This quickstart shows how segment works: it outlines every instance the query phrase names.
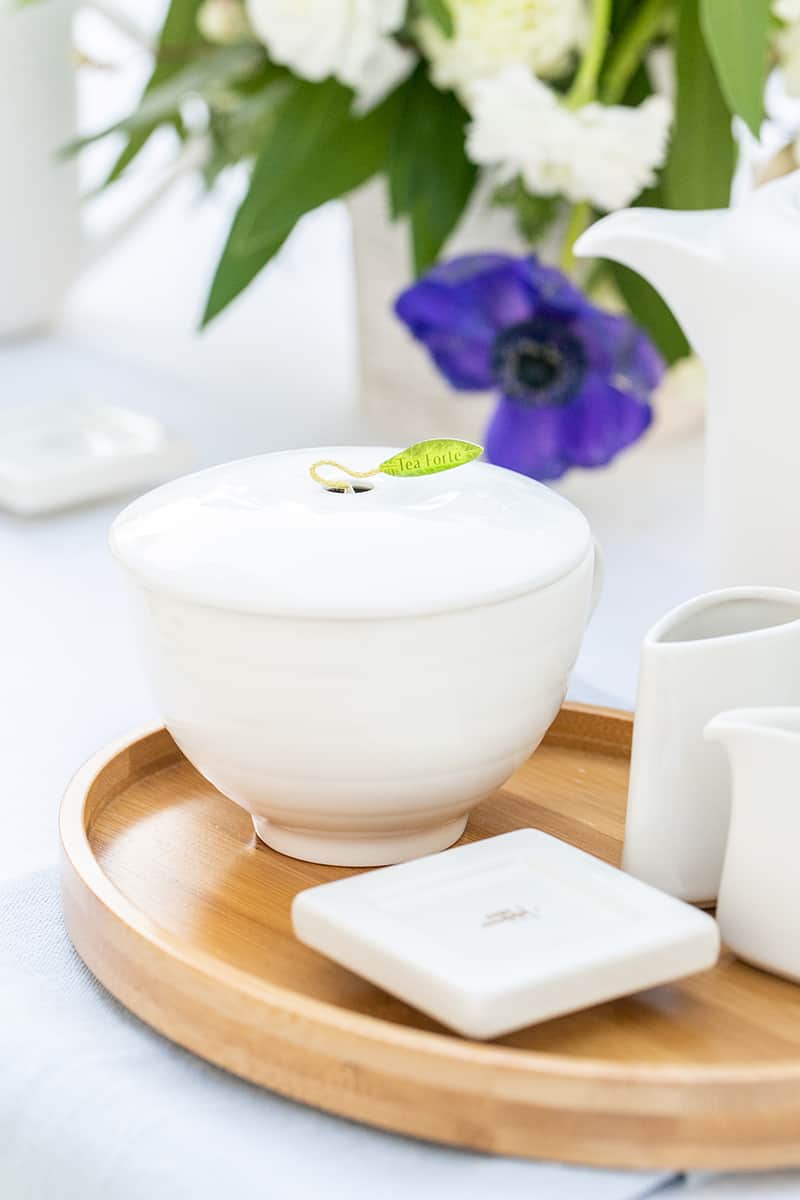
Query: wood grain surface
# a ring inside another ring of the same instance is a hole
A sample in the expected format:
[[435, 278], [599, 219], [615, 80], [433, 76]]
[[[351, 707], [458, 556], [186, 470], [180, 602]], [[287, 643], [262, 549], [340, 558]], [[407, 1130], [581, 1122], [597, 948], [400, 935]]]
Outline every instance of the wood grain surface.
[[[481, 1044], [460, 1037], [296, 941], [290, 929], [290, 903], [297, 890], [353, 872], [291, 860], [256, 842], [248, 815], [225, 799], [186, 762], [164, 729], [127, 740], [96, 755], [70, 784], [61, 812], [64, 911], [69, 933], [80, 955], [108, 990], [155, 1029], [215, 1064], [300, 1101], [386, 1129], [492, 1152], [608, 1166], [740, 1169], [800, 1165], [800, 989], [724, 955], [715, 970]], [[474, 811], [464, 841], [532, 825], [618, 864], [621, 848], [632, 724], [630, 714], [567, 705], [535, 755], [503, 788]]]

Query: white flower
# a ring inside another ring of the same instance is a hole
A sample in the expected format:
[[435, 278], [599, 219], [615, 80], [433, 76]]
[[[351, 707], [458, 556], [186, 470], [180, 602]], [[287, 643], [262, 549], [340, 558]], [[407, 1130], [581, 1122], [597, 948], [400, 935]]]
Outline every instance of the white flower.
[[454, 35], [448, 39], [431, 19], [424, 18], [417, 22], [416, 32], [424, 52], [430, 60], [433, 81], [440, 88], [462, 90], [477, 79], [494, 74], [508, 65], [526, 65], [539, 77], [550, 78], [561, 75], [569, 65], [571, 54], [583, 44], [588, 28], [586, 0], [446, 0], [454, 23]]
[[197, 26], [203, 37], [210, 42], [223, 45], [235, 42], [253, 35], [241, 0], [204, 0], [197, 13]]
[[791, 95], [800, 95], [800, 0], [775, 0], [772, 7], [773, 14], [786, 24], [777, 33], [774, 40], [774, 47], [783, 72], [786, 91]]
[[257, 36], [266, 46], [273, 60], [285, 65], [302, 78], [317, 81], [333, 76], [356, 91], [358, 108], [363, 111], [376, 103], [409, 73], [415, 61], [413, 53], [400, 46], [390, 35], [401, 26], [405, 18], [406, 0], [246, 0], [248, 16]]
[[467, 136], [467, 154], [474, 163], [495, 168], [501, 181], [510, 180], [519, 175], [532, 195], [562, 195], [574, 202], [587, 201], [599, 209], [610, 210], [628, 205], [645, 187], [655, 182], [655, 172], [665, 159], [672, 108], [665, 96], [653, 95], [637, 107], [605, 106], [594, 102], [572, 112], [561, 103], [554, 92], [522, 67], [509, 67], [495, 77], [477, 81], [467, 92], [472, 119]]

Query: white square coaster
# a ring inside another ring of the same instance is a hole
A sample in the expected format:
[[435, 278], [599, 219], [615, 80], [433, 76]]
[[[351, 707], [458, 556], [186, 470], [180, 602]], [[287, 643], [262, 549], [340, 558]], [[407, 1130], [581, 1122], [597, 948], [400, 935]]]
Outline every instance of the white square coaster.
[[705, 913], [659, 891], [560, 840], [531, 828], [455, 848], [435, 855], [311, 888], [296, 896], [291, 914], [298, 939], [466, 1036], [485, 1039], [710, 968], [720, 953], [717, 923]]
[[143, 489], [181, 472], [188, 465], [188, 450], [181, 440], [169, 434], [158, 420], [150, 416], [104, 402], [87, 399], [67, 399], [17, 407], [0, 413], [0, 506], [24, 516], [61, 509], [82, 502], [137, 489]]

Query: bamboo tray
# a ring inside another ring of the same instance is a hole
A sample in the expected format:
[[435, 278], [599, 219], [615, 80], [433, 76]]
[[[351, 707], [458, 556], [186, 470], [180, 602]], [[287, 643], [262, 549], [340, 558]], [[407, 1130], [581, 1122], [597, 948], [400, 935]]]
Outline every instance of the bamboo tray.
[[[487, 1044], [466, 1041], [295, 941], [290, 930], [290, 903], [296, 891], [347, 872], [288, 859], [256, 842], [248, 815], [226, 800], [188, 764], [164, 729], [110, 747], [93, 758], [72, 782], [62, 805], [63, 895], [67, 928], [80, 956], [109, 991], [154, 1028], [213, 1063], [292, 1098], [385, 1129], [497, 1153], [630, 1168], [749, 1168], [800, 1165], [800, 988], [743, 965], [726, 953], [717, 968], [696, 977], [555, 1020]], [[533, 758], [499, 792], [475, 811], [465, 837], [475, 839], [526, 826], [538, 827], [615, 863], [621, 849], [632, 721], [628, 713], [567, 705]]]

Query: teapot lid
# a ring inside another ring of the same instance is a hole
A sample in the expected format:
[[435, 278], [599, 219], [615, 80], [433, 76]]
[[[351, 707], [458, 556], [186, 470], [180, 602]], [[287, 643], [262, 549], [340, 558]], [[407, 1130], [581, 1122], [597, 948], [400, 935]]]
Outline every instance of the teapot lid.
[[308, 468], [319, 459], [333, 459], [366, 472], [397, 452], [385, 447], [335, 447], [274, 453], [232, 462], [172, 481], [144, 495], [123, 510], [112, 526], [109, 543], [116, 558], [145, 586], [205, 605], [240, 611], [308, 618], [364, 618], [430, 614], [497, 601], [543, 587], [566, 574], [583, 560], [592, 544], [586, 517], [545, 485], [481, 461], [420, 478], [375, 476], [368, 491], [330, 492], [311, 479]]

